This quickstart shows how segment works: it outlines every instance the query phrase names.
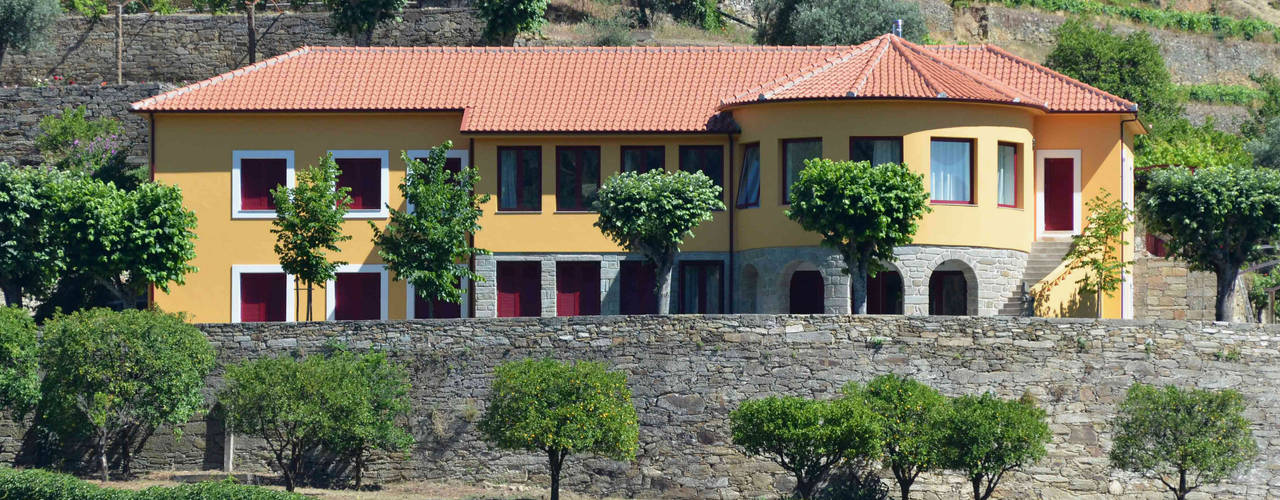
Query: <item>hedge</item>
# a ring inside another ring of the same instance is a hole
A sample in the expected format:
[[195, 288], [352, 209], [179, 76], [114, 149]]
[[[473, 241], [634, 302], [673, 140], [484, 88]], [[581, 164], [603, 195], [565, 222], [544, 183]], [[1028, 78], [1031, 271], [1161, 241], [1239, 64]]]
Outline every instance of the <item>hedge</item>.
[[1256, 101], [1264, 98], [1266, 94], [1261, 90], [1242, 85], [1200, 84], [1195, 85], [1182, 85], [1177, 89], [1184, 99], [1191, 101], [1222, 104], [1249, 105]]
[[[1222, 15], [1133, 6], [1125, 6], [1108, 4], [1095, 0], [984, 0], [980, 2], [1015, 7], [1030, 7], [1043, 10], [1083, 15], [1098, 15], [1122, 19], [1163, 29], [1179, 30], [1252, 40], [1265, 33], [1270, 33], [1274, 41], [1280, 41], [1280, 26], [1255, 18], [1240, 19]], [[970, 3], [969, 0], [950, 0], [953, 5], [964, 5]]]
[[100, 487], [70, 475], [34, 469], [20, 470], [0, 467], [0, 500], [302, 500], [305, 496], [253, 486], [237, 484], [230, 480], [189, 484], [170, 487], [155, 487], [134, 491]]

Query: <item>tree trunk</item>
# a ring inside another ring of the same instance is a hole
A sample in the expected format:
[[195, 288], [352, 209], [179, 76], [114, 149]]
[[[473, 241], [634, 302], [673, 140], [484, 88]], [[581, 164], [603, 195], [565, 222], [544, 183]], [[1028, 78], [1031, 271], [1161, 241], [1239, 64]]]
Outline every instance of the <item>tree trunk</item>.
[[[21, 288], [15, 285], [8, 285], [3, 287], [3, 294], [6, 305], [14, 307], [23, 307], [23, 300]], [[3, 48], [4, 47], [0, 46], [0, 56], [2, 56]]]
[[802, 479], [797, 476], [797, 483], [795, 489], [796, 495], [803, 499], [808, 500], [813, 498], [818, 481], [817, 478]]
[[365, 453], [362, 448], [357, 450], [355, 460], [355, 488], [358, 492], [362, 486], [362, 480], [364, 464], [364, 459]]
[[900, 500], [909, 500], [909, 494], [913, 481], [909, 479], [903, 478], [898, 481], [900, 489]]
[[671, 290], [671, 277], [674, 266], [674, 256], [668, 255], [660, 258], [661, 262], [655, 267], [658, 297], [658, 314], [665, 315], [671, 314], [670, 306]]
[[1176, 493], [1177, 500], [1185, 500], [1190, 491], [1187, 487], [1186, 470], [1179, 470], [1179, 487]]
[[551, 449], [548, 454], [550, 469], [550, 500], [559, 500], [559, 485], [562, 465], [565, 457], [565, 453], [559, 450]]
[[313, 287], [311, 283], [307, 281], [306, 286], [306, 298], [305, 321], [312, 321], [312, 295]]
[[983, 496], [981, 490], [981, 477], [976, 477], [970, 479], [972, 487], [972, 491], [974, 500], [983, 500]]
[[97, 440], [96, 450], [98, 454], [101, 478], [104, 482], [109, 481], [109, 467], [107, 457], [107, 450], [106, 437], [100, 436]]
[[248, 48], [248, 63], [252, 64], [256, 62], [257, 44], [255, 10], [256, 12], [256, 1], [251, 2], [246, 2], [246, 6], [247, 26], [248, 30], [247, 34]]
[[4, 63], [3, 62], [4, 57], [7, 44], [7, 41], [0, 41], [0, 64]]
[[1217, 283], [1217, 295], [1215, 303], [1215, 318], [1219, 321], [1231, 321], [1233, 315], [1235, 284], [1239, 271], [1239, 266], [1220, 265], [1216, 271]]
[[124, 4], [119, 2], [116, 6], [116, 48], [117, 84], [123, 84], [123, 26], [122, 17]]
[[867, 304], [868, 258], [870, 257], [865, 255], [860, 257], [856, 265], [849, 265], [846, 263], [850, 270], [851, 287], [851, 313], [863, 315], [867, 314]]

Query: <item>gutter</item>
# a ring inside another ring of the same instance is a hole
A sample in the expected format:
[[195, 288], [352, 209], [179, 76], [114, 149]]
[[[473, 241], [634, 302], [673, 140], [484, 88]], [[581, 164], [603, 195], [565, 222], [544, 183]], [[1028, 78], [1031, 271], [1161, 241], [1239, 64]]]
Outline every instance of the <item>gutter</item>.
[[735, 304], [736, 292], [734, 280], [735, 272], [735, 213], [736, 209], [733, 170], [735, 155], [735, 138], [733, 132], [727, 133], [729, 154], [728, 155], [728, 167], [724, 173], [726, 191], [725, 196], [729, 201], [726, 205], [729, 220], [728, 235], [729, 242], [728, 251], [728, 269], [726, 269], [728, 290], [728, 303], [725, 311], [730, 314], [735, 313]]
[[[1133, 119], [1124, 119], [1120, 121], [1119, 131], [1121, 162], [1120, 177], [1122, 191], [1121, 196], [1122, 205], [1127, 200], [1124, 192], [1125, 180], [1124, 160], [1125, 150], [1124, 146], [1125, 128], [1125, 124], [1129, 122], [1137, 122], [1139, 126], [1145, 128], [1137, 117], [1136, 108]], [[1121, 318], [1125, 319], [1126, 304], [1134, 301], [1132, 297], [1133, 285], [1132, 281], [1133, 275], [1132, 271], [1124, 270], [1122, 283], [1121, 304]], [[1128, 193], [1132, 199], [1136, 199], [1136, 179], [1130, 179], [1129, 189], [1134, 192]], [[1126, 284], [1129, 284], [1129, 297], [1126, 297], [1124, 290]], [[1136, 241], [1131, 241], [1130, 246], [1136, 252]], [[1136, 155], [1133, 159], [1136, 172]], [[1128, 209], [1134, 209], [1134, 206], [1129, 206]], [[1133, 237], [1136, 239], [1136, 231]]]

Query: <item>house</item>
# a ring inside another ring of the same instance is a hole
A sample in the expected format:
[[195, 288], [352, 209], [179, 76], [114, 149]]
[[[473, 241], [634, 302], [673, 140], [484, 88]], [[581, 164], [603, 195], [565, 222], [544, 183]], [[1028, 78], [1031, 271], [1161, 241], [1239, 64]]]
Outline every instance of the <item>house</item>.
[[[899, 259], [870, 282], [870, 311], [879, 313], [988, 315], [1017, 311], [1024, 288], [1062, 271], [1060, 242], [1081, 230], [1086, 202], [1104, 189], [1132, 204], [1132, 140], [1142, 130], [1133, 104], [992, 46], [919, 46], [890, 34], [856, 46], [786, 47], [463, 47], [391, 48], [307, 47], [132, 104], [151, 122], [153, 179], [183, 187], [187, 205], [199, 216], [196, 267], [184, 285], [154, 296], [156, 305], [207, 322], [301, 319], [300, 296], [272, 250], [270, 187], [293, 182], [294, 172], [331, 153], [343, 170], [340, 184], [351, 188], [354, 201], [339, 259], [351, 262], [316, 296], [314, 317], [334, 319], [394, 319], [436, 316], [534, 316], [647, 313], [656, 310], [651, 267], [621, 250], [594, 227], [588, 201], [601, 182], [622, 170], [701, 170], [723, 187], [726, 206], [686, 241], [673, 277], [673, 312], [848, 313], [848, 280], [839, 257], [785, 216], [788, 186], [807, 157], [903, 162], [922, 175], [933, 200], [912, 245], [898, 250]], [[491, 195], [473, 243], [494, 253], [471, 263], [485, 281], [467, 284], [467, 299], [459, 306], [425, 303], [380, 265], [368, 222], [386, 223], [388, 206], [401, 207], [402, 151], [414, 156], [451, 139], [450, 162], [480, 169], [479, 191]], [[1122, 292], [1102, 300], [1101, 315], [1131, 317], [1133, 288], [1127, 279]], [[1075, 314], [1082, 299], [1069, 290], [1038, 306], [1052, 314]]]

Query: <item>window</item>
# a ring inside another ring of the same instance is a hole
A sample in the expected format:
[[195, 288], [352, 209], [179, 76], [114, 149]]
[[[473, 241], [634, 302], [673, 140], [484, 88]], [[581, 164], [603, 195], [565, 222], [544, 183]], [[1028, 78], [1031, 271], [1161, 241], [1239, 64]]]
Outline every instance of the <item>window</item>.
[[933, 139], [931, 143], [931, 198], [934, 203], [973, 204], [973, 186], [972, 179], [974, 159], [973, 141], [968, 139]]
[[783, 159], [783, 172], [782, 199], [784, 204], [790, 203], [789, 193], [792, 183], [798, 178], [799, 172], [803, 169], [805, 160], [822, 157], [822, 139], [792, 139], [782, 141]]
[[759, 143], [749, 144], [744, 147], [743, 157], [736, 204], [740, 208], [758, 207], [760, 194], [760, 158]]
[[824, 281], [819, 271], [814, 270], [798, 271], [794, 272], [790, 281], [789, 300], [789, 314], [822, 314], [825, 309], [825, 298]]
[[590, 262], [557, 262], [556, 289], [556, 300], [557, 316], [600, 315], [600, 307], [601, 284], [600, 279], [600, 262], [588, 261]]
[[1020, 178], [1019, 173], [1019, 148], [1017, 144], [1000, 142], [998, 146], [998, 163], [997, 167], [998, 173], [997, 189], [998, 195], [998, 206], [1005, 207], [1018, 207], [1020, 201], [1018, 196]]
[[341, 171], [336, 186], [348, 188], [351, 199], [350, 210], [346, 217], [353, 218], [379, 218], [388, 216], [387, 210], [389, 177], [388, 164], [388, 152], [384, 150], [339, 150], [330, 152]]
[[642, 314], [656, 314], [658, 310], [657, 306], [656, 277], [655, 268], [651, 262], [636, 260], [625, 260], [621, 262], [619, 273], [619, 285], [621, 301], [620, 308], [620, 313], [625, 315]]
[[537, 261], [499, 261], [497, 265], [497, 277], [498, 299], [497, 313], [499, 317], [536, 317], [541, 315], [541, 304], [540, 300], [541, 286], [541, 263]]
[[850, 142], [850, 160], [856, 162], [868, 161], [873, 166], [889, 163], [902, 164], [903, 158], [902, 137], [851, 137]]
[[[450, 172], [456, 175], [461, 172], [462, 166], [469, 164], [469, 151], [465, 149], [451, 149], [446, 152], [446, 157], [445, 170]], [[431, 150], [410, 150], [405, 153], [412, 159], [425, 162], [430, 154]]]
[[466, 316], [465, 311], [469, 309], [469, 281], [465, 279], [461, 282], [462, 299], [460, 303], [454, 303], [441, 300], [430, 300], [424, 299], [417, 294], [415, 287], [411, 284], [407, 284], [407, 305], [406, 318], [411, 319], [425, 319], [434, 318], [438, 319], [461, 318]]
[[929, 288], [929, 315], [968, 315], [967, 304], [968, 283], [962, 271], [934, 271], [930, 277]]
[[688, 314], [714, 314], [723, 312], [723, 261], [682, 261], [679, 266], [680, 274], [679, 284], [680, 312]]
[[290, 288], [291, 279], [279, 265], [232, 265], [232, 322], [273, 322], [294, 321], [294, 298]]
[[241, 219], [250, 218], [276, 218], [275, 207], [269, 191], [278, 186], [292, 186], [294, 179], [293, 161], [294, 155], [293, 151], [234, 151], [232, 167], [232, 217]]
[[388, 315], [387, 300], [388, 275], [383, 265], [343, 265], [338, 268], [335, 278], [326, 284], [326, 302], [329, 320], [386, 320]]
[[1167, 243], [1161, 238], [1152, 234], [1147, 234], [1145, 237], [1145, 249], [1151, 256], [1163, 258], [1168, 256]]
[[680, 146], [679, 152], [680, 170], [687, 172], [702, 172], [712, 180], [716, 186], [724, 188], [723, 173], [724, 155], [722, 146]]
[[588, 211], [600, 184], [600, 148], [596, 146], [583, 146], [565, 147], [556, 147], [557, 159], [557, 185], [556, 198], [558, 211]]
[[654, 170], [665, 170], [665, 146], [621, 146], [621, 158], [622, 172], [633, 172], [642, 173]]
[[520, 147], [498, 147], [499, 165], [499, 211], [541, 211], [541, 148], [536, 146], [524, 146]]

